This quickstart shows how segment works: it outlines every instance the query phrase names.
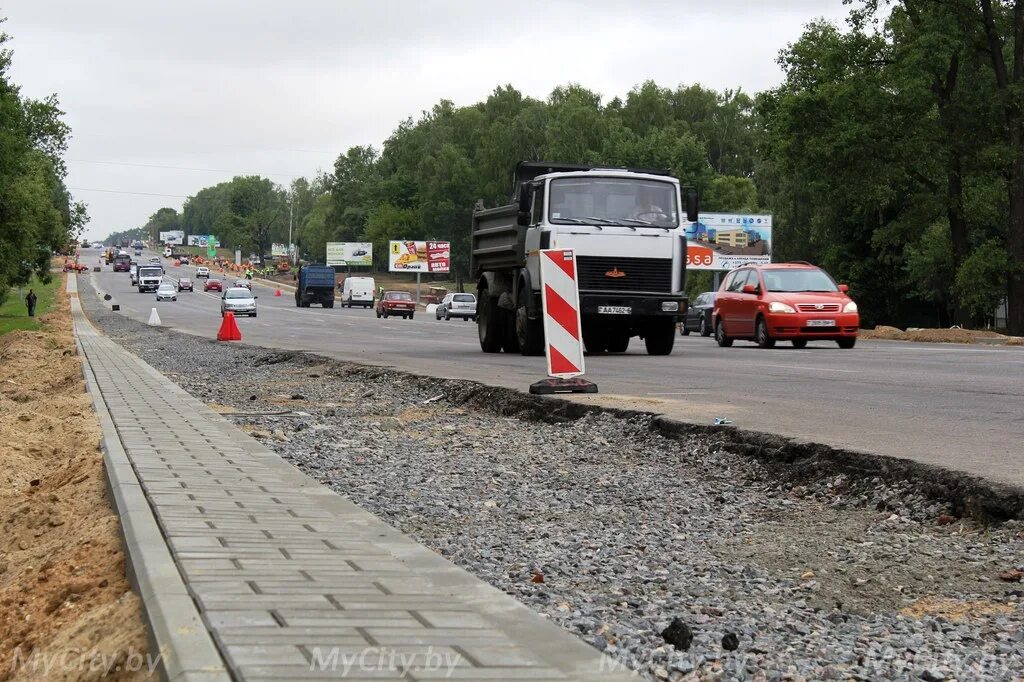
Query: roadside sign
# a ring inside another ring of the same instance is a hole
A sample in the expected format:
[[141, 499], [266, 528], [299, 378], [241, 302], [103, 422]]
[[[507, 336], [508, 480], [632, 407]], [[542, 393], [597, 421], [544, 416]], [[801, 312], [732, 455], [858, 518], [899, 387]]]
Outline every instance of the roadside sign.
[[772, 261], [772, 215], [758, 215], [714, 213], [700, 213], [697, 221], [686, 228], [686, 267], [691, 270], [729, 270], [748, 263], [767, 264]]
[[584, 373], [584, 353], [579, 305], [578, 283], [575, 255], [573, 249], [548, 249], [540, 251], [540, 273], [543, 284], [542, 293], [543, 325], [548, 376], [562, 379], [580, 376]]
[[450, 272], [450, 255], [451, 247], [449, 241], [402, 241], [394, 240], [389, 242], [389, 272], [445, 273]]
[[326, 247], [326, 266], [372, 266], [372, 242], [327, 242]]

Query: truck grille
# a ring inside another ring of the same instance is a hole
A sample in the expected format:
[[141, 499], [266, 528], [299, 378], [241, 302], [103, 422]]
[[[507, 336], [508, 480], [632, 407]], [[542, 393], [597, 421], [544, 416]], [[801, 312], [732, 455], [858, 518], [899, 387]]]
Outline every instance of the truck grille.
[[672, 258], [642, 258], [578, 256], [577, 263], [579, 286], [581, 290], [636, 291], [671, 293], [672, 289]]

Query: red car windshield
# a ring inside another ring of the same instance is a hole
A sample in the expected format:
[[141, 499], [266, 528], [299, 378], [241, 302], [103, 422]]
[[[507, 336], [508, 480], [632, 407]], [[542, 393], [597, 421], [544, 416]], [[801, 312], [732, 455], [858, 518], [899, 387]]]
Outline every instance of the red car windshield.
[[789, 270], [777, 269], [764, 269], [762, 273], [764, 278], [766, 290], [776, 292], [837, 292], [838, 288], [835, 283], [825, 272], [815, 269], [795, 269]]
[[407, 293], [389, 293], [385, 295], [386, 300], [393, 301], [411, 301], [411, 295]]

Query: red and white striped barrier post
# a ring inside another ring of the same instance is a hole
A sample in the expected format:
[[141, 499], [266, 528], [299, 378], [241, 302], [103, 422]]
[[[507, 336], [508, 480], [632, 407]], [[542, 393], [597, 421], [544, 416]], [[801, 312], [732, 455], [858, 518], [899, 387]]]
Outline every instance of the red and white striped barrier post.
[[542, 289], [543, 326], [548, 379], [536, 382], [530, 386], [530, 393], [543, 394], [570, 392], [597, 393], [597, 385], [581, 377], [585, 371], [577, 272], [575, 256], [573, 249], [548, 249], [540, 251], [540, 274]]

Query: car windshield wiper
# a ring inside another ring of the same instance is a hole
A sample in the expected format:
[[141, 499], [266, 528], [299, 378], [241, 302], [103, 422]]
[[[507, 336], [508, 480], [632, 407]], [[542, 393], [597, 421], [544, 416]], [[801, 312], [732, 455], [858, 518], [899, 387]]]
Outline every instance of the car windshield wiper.
[[621, 221], [625, 222], [642, 224], [643, 225], [653, 225], [654, 223], [645, 220], [632, 218], [622, 218]]

